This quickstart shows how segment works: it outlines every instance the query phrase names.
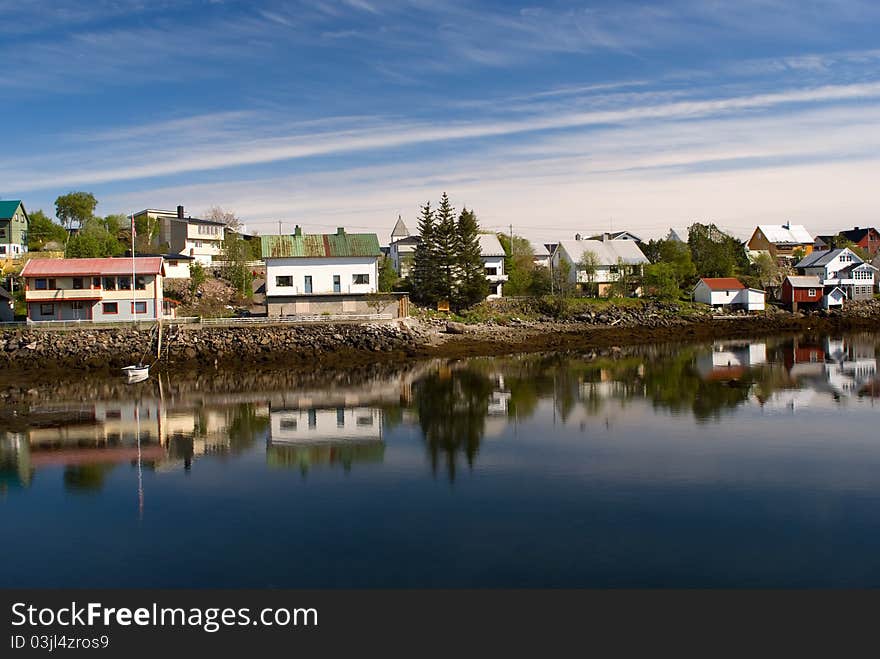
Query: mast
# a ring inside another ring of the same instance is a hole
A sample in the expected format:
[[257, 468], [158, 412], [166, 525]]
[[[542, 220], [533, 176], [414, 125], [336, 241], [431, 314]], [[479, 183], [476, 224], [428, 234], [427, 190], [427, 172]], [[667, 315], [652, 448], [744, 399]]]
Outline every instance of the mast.
[[135, 322], [137, 318], [135, 308], [136, 275], [135, 260], [135, 238], [136, 234], [135, 225], [133, 217], [133, 214], [130, 214], [131, 226], [131, 242], [132, 269], [131, 292], [132, 296], [131, 309], [131, 314]]

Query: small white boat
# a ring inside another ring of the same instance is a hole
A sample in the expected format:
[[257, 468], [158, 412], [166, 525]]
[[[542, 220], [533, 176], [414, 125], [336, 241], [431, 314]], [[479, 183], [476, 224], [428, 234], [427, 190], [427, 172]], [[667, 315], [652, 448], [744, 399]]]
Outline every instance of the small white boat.
[[127, 383], [133, 383], [140, 382], [147, 379], [149, 376], [149, 365], [131, 365], [122, 368], [123, 373], [127, 379]]

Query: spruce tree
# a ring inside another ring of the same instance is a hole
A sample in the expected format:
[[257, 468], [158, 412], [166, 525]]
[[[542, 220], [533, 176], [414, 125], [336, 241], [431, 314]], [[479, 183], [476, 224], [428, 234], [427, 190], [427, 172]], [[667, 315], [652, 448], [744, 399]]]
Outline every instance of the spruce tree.
[[439, 298], [437, 294], [435, 277], [437, 265], [435, 237], [435, 221], [434, 214], [429, 201], [421, 209], [422, 213], [419, 219], [418, 229], [421, 239], [415, 250], [411, 276], [413, 301], [423, 304], [432, 305], [436, 303]]
[[466, 308], [478, 303], [485, 299], [489, 292], [489, 288], [485, 273], [485, 268], [482, 260], [479, 239], [479, 226], [474, 212], [463, 208], [457, 223], [458, 251], [456, 259], [460, 274], [460, 279], [456, 297], [454, 301], [457, 308]]
[[450, 203], [447, 195], [444, 191], [436, 213], [436, 222], [435, 226], [436, 270], [434, 274], [438, 299], [447, 299], [454, 307], [460, 276], [459, 256], [460, 250], [454, 209]]

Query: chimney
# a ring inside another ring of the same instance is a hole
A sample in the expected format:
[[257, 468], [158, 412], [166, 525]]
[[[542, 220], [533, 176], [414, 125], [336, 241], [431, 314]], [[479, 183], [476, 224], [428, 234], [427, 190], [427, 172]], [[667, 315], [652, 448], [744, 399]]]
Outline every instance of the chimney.
[[790, 231], [790, 220], [787, 220], [785, 224], [782, 226], [786, 229], [789, 229]]
[[609, 234], [606, 232], [605, 231], [602, 235], [602, 241], [603, 243], [608, 242], [609, 238]]
[[177, 218], [179, 219], [183, 219], [184, 217], [184, 206], [182, 205], [178, 205], [177, 208]]
[[576, 241], [580, 241], [582, 238], [581, 234], [580, 233], [576, 233], [574, 237]]
[[341, 236], [345, 235], [345, 231], [343, 227], [338, 227], [337, 230], [336, 234], [339, 236]]
[[302, 231], [300, 226], [298, 225], [295, 226], [294, 235], [296, 236], [300, 236], [302, 235]]

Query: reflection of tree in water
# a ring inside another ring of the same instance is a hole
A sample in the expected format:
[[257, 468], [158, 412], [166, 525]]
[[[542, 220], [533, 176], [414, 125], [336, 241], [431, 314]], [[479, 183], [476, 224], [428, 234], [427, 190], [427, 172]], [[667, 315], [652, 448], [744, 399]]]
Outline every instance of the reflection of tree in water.
[[87, 464], [85, 465], [70, 465], [65, 467], [63, 474], [63, 480], [65, 488], [70, 492], [81, 493], [86, 493], [97, 492], [103, 489], [107, 475], [114, 469], [115, 465], [111, 464]]
[[459, 370], [442, 369], [417, 381], [412, 387], [419, 418], [419, 423], [428, 447], [432, 468], [435, 473], [442, 454], [444, 454], [450, 481], [455, 479], [457, 454], [463, 453], [469, 466], [473, 466], [484, 432], [490, 397], [493, 391], [493, 382], [482, 373], [467, 368]]
[[270, 423], [268, 416], [257, 414], [256, 405], [249, 403], [244, 403], [236, 406], [229, 412], [230, 420], [228, 431], [229, 437], [229, 448], [233, 454], [242, 452], [252, 447], [257, 440], [263, 440], [267, 435]]

